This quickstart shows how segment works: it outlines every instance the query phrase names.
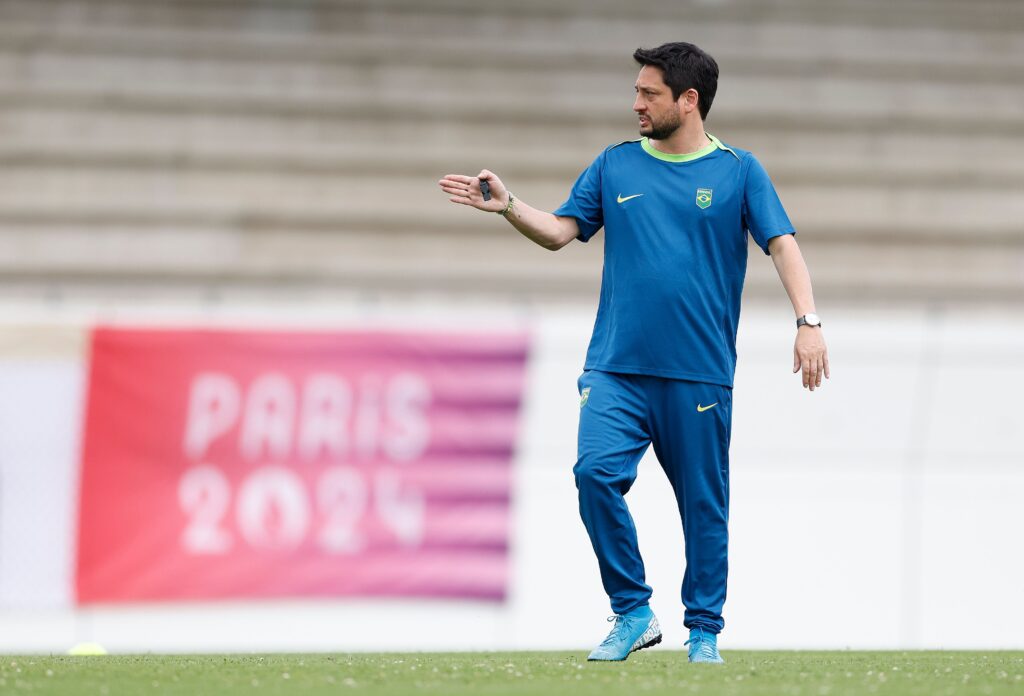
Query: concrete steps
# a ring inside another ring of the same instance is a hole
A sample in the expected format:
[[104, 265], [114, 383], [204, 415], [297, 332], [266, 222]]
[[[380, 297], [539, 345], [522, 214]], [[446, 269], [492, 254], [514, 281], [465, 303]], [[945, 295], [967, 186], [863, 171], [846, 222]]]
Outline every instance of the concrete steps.
[[[400, 294], [469, 296], [497, 300], [595, 301], [600, 273], [601, 242], [573, 245], [553, 255], [524, 240], [496, 221], [459, 245], [441, 244], [421, 231], [414, 234], [366, 232], [339, 234], [269, 227], [258, 232], [193, 227], [183, 232], [173, 228], [97, 226], [83, 236], [81, 227], [38, 230], [0, 225], [0, 253], [26, 257], [26, 261], [2, 267], [0, 287], [5, 290], [25, 283], [44, 288], [47, 296], [84, 283], [102, 296], [126, 286], [184, 288], [188, 292], [220, 293], [246, 287], [254, 295], [271, 301], [282, 288], [312, 293], [321, 288], [373, 296]], [[816, 297], [827, 302], [882, 299], [895, 303], [905, 300], [979, 300], [1019, 304], [1021, 255], [996, 246], [946, 243], [916, 244], [900, 242], [870, 246], [851, 234], [847, 242], [802, 245], [816, 281]], [[770, 260], [751, 246], [747, 283], [748, 297], [781, 300], [784, 296]], [[913, 282], [905, 282], [908, 268], [913, 268]]]
[[[342, 65], [364, 68], [387, 63], [405, 65], [426, 64], [458, 69], [496, 68], [544, 71], [569, 65], [581, 71], [600, 72], [634, 66], [629, 57], [639, 35], [666, 30], [650, 27], [649, 20], [620, 20], [612, 23], [591, 17], [560, 23], [544, 18], [519, 17], [512, 37], [504, 24], [481, 24], [479, 11], [465, 16], [450, 17], [427, 14], [389, 16], [385, 27], [369, 31], [352, 22], [331, 32], [300, 33], [251, 29], [244, 25], [225, 28], [203, 26], [62, 24], [12, 19], [0, 24], [0, 38], [5, 49], [24, 58], [66, 54], [86, 56], [254, 63], [273, 69], [294, 64]], [[1024, 40], [1018, 33], [969, 32], [963, 26], [946, 29], [873, 29], [867, 36], [863, 28], [846, 25], [816, 26], [783, 23], [743, 24], [690, 20], [686, 21], [687, 33], [700, 38], [720, 63], [739, 73], [776, 74], [790, 72], [811, 76], [842, 74], [883, 79], [914, 77], [932, 81], [1018, 81]], [[678, 36], [648, 37], [652, 45]], [[599, 31], [602, 41], [590, 40]]]
[[[296, 221], [306, 218], [336, 221], [339, 231], [349, 228], [353, 220], [379, 220], [378, 226], [388, 229], [417, 225], [462, 227], [465, 210], [452, 211], [435, 184], [438, 174], [396, 173], [388, 177], [361, 177], [357, 171], [325, 172], [231, 171], [120, 167], [99, 169], [24, 165], [0, 170], [0, 220], [5, 215], [46, 218], [49, 211], [59, 210], [66, 216], [146, 219], [150, 216], [172, 215], [185, 220], [205, 217], [244, 219], [248, 216], [275, 216]], [[806, 179], [793, 182], [780, 181], [780, 191], [794, 221], [824, 243], [829, 236], [855, 229], [875, 240], [891, 236], [930, 239], [959, 237], [967, 228], [986, 239], [1004, 238], [1008, 242], [1020, 241], [1020, 220], [1024, 218], [1024, 197], [1005, 187], [960, 189], [955, 185], [918, 184], [889, 189], [874, 182], [818, 182]], [[522, 178], [493, 166], [525, 200], [550, 210], [563, 200], [573, 177], [530, 176]]]
[[[379, 120], [318, 117], [288, 118], [262, 114], [128, 112], [111, 106], [75, 104], [70, 100], [45, 106], [17, 103], [12, 95], [0, 115], [0, 162], [9, 167], [27, 166], [158, 169], [172, 171], [273, 171], [285, 173], [361, 174], [372, 170], [387, 177], [401, 172], [430, 176], [454, 167], [490, 167], [520, 178], [540, 175], [555, 180], [573, 178], [602, 147], [632, 133], [611, 123], [582, 128], [576, 120], [558, 119], [548, 125], [497, 121], [412, 120], [384, 133]], [[871, 133], [839, 130], [840, 121], [820, 120], [832, 130], [768, 130], [759, 122], [741, 122], [724, 114], [715, 114], [713, 130], [726, 141], [754, 150], [780, 185], [809, 180], [836, 184], [877, 182], [888, 187], [934, 185], [1018, 188], [1024, 169], [1024, 140], [984, 131], [982, 123], [969, 137], [957, 137], [954, 133], [891, 128]]]
[[[606, 0], [479, 7], [468, 0], [279, 3], [218, 0], [137, 3], [120, 0], [6, 0], [0, 3], [0, 293], [138, 289], [275, 292], [463, 293], [469, 291], [511, 298], [592, 298], [600, 273], [600, 244], [573, 245], [554, 256], [528, 243], [500, 221], [448, 204], [433, 183], [443, 172], [493, 169], [530, 203], [550, 210], [563, 200], [575, 176], [605, 145], [634, 137], [631, 49], [676, 38], [680, 27], [718, 58], [724, 75], [708, 128], [728, 143], [755, 151], [774, 177], [816, 276], [818, 297], [890, 297], [1018, 300], [1024, 293], [1024, 88], [1024, 5], [1016, 2], [934, 0], [653, 2], [637, 8]], [[770, 263], [756, 252], [748, 285], [752, 294], [780, 292]]]
[[[62, 90], [72, 92], [200, 97], [227, 93], [245, 103], [262, 97], [285, 101], [336, 103], [353, 100], [401, 98], [415, 90], [417, 102], [454, 109], [481, 102], [499, 108], [513, 107], [528, 95], [531, 108], [556, 108], [563, 103], [592, 105], [605, 111], [628, 111], [629, 91], [614, 74], [636, 72], [629, 58], [633, 42], [579, 51], [557, 34], [517, 40], [496, 51], [467, 28], [444, 26], [450, 36], [431, 34], [429, 42], [390, 32], [384, 42], [346, 34], [310, 42], [215, 34], [205, 37], [147, 30], [45, 32], [22, 24], [0, 29], [0, 82], [9, 88]], [[810, 115], [846, 114], [860, 116], [937, 116], [953, 82], [965, 100], [989, 105], [990, 117], [999, 120], [1019, 115], [1024, 69], [1024, 35], [1012, 35], [1001, 41], [978, 35], [966, 40], [948, 32], [917, 37], [904, 33], [876, 39], [868, 58], [850, 56], [829, 46], [844, 46], [851, 41], [812, 33], [814, 40], [803, 40], [790, 29], [767, 36], [766, 43], [774, 47], [801, 46], [800, 50], [782, 48], [717, 51], [712, 40], [707, 47], [720, 56], [726, 76], [718, 97], [725, 110], [790, 111], [796, 99]], [[958, 47], [952, 58], [934, 58], [939, 48], [949, 57], [949, 43]], [[732, 46], [747, 36], [722, 36], [722, 43]], [[627, 100], [625, 108], [615, 103], [616, 95]]]
[[638, 20], [643, 16], [666, 23], [701, 20], [746, 25], [770, 22], [852, 26], [874, 28], [950, 27], [978, 31], [1009, 32], [1022, 19], [1021, 7], [1013, 0], [890, 0], [738, 0], [712, 3], [699, 0], [650, 0], [639, 6], [611, 0], [521, 0], [514, 5], [496, 4], [482, 7], [472, 0], [431, 0], [428, 6], [415, 0], [307, 0], [291, 3], [244, 0], [179, 0], [175, 2], [139, 3], [128, 0], [6, 0], [0, 19], [22, 19], [62, 24], [122, 24], [194, 26], [225, 28], [241, 27], [288, 32], [329, 32], [351, 27], [372, 31], [401, 24], [403, 16], [428, 16], [436, 22], [467, 17], [481, 27], [514, 27], [525, 18], [539, 18], [554, 22], [578, 22], [581, 16], [604, 22]]

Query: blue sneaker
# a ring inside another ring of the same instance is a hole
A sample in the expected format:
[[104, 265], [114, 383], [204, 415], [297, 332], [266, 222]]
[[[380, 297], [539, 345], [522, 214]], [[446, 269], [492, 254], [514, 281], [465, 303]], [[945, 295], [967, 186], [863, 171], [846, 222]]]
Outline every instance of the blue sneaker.
[[609, 617], [608, 621], [614, 621], [614, 625], [606, 639], [588, 655], [588, 661], [624, 661], [631, 652], [653, 646], [661, 642], [662, 635], [658, 621], [649, 607], [644, 606], [626, 615], [616, 615]]
[[706, 631], [700, 627], [695, 627], [690, 630], [690, 639], [684, 644], [689, 646], [688, 657], [690, 663], [724, 664], [717, 647], [717, 635]]

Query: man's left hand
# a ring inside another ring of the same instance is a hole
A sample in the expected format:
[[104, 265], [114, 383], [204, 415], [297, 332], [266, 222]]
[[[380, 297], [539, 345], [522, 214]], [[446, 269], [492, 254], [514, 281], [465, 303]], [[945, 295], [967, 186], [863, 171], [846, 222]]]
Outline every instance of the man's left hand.
[[798, 331], [794, 347], [794, 359], [793, 372], [802, 371], [802, 377], [803, 387], [812, 391], [816, 388], [821, 386], [823, 375], [826, 379], [830, 378], [829, 362], [826, 344], [820, 327], [800, 326]]

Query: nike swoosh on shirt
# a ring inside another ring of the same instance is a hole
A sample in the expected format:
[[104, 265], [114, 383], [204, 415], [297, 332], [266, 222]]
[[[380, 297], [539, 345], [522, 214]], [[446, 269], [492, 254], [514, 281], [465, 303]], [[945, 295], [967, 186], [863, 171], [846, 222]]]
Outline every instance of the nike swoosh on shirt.
[[636, 194], [624, 197], [620, 194], [618, 195], [617, 200], [618, 203], [621, 204], [627, 201], [644, 195], [645, 194]]
[[708, 406], [704, 407], [702, 407], [699, 403], [697, 406], [697, 411], [702, 413], [712, 408], [718, 404], [718, 402], [716, 402]]

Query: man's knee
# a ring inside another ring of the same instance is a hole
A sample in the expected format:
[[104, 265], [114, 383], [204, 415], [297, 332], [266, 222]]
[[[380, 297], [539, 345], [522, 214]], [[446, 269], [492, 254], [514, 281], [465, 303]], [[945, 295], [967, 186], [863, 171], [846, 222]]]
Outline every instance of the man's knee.
[[605, 489], [613, 489], [624, 494], [632, 484], [632, 478], [624, 473], [616, 467], [610, 467], [608, 462], [598, 457], [580, 457], [573, 469], [577, 489], [582, 493], [589, 491], [597, 491]]

